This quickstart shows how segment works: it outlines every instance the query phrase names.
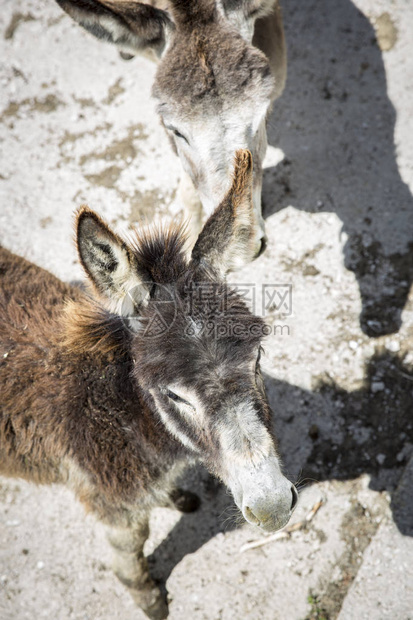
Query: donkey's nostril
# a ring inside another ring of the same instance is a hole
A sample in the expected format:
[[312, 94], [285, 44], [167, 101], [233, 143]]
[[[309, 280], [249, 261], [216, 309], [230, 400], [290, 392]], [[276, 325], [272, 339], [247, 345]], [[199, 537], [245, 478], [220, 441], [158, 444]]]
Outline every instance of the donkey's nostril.
[[292, 501], [290, 511], [294, 510], [298, 500], [298, 494], [296, 489], [292, 484], [291, 488], [292, 496]]
[[245, 507], [244, 508], [244, 515], [247, 521], [251, 522], [249, 523], [259, 524], [260, 521], [259, 520], [254, 514], [251, 509], [247, 506]]

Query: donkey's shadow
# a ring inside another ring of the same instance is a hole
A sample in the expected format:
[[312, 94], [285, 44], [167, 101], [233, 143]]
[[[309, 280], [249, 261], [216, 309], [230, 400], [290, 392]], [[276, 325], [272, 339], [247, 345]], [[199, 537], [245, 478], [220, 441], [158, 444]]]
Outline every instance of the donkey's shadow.
[[[274, 414], [274, 424], [286, 473], [293, 482], [298, 479], [320, 481], [333, 479], [344, 480], [354, 479], [364, 473], [371, 475], [370, 487], [377, 491], [387, 490], [392, 496], [393, 519], [402, 534], [413, 536], [413, 511], [395, 503], [395, 490], [410, 454], [409, 449], [413, 443], [412, 399], [413, 395], [413, 373], [401, 359], [387, 352], [372, 358], [367, 364], [365, 385], [359, 391], [347, 392], [329, 381], [321, 383], [315, 391], [311, 392], [267, 376], [265, 380], [268, 397]], [[221, 485], [209, 478], [205, 471], [200, 468], [191, 472], [184, 485], [199, 492], [203, 500], [201, 507], [196, 513], [184, 515], [149, 558], [152, 575], [164, 584], [174, 568], [187, 554], [195, 552], [219, 532], [235, 529], [242, 520], [236, 518], [233, 500]]]
[[[413, 276], [413, 200], [408, 187], [402, 180], [397, 166], [394, 144], [395, 110], [387, 95], [387, 84], [382, 55], [371, 22], [348, 0], [290, 0], [282, 4], [288, 52], [288, 75], [286, 88], [280, 100], [276, 102], [269, 124], [268, 137], [270, 144], [283, 150], [285, 158], [281, 164], [264, 172], [263, 207], [265, 218], [288, 205], [310, 212], [335, 212], [343, 223], [343, 231], [349, 236], [345, 248], [345, 265], [357, 276], [362, 300], [361, 327], [370, 337], [396, 332], [400, 328], [401, 315]], [[382, 22], [398, 37], [387, 17]]]
[[269, 399], [273, 409], [276, 430], [285, 467], [288, 473], [305, 481], [350, 480], [365, 474], [370, 475], [370, 488], [376, 491], [388, 491], [392, 498], [392, 514], [394, 522], [402, 534], [413, 536], [413, 507], [412, 498], [400, 498], [409, 502], [410, 513], [406, 514], [405, 504], [401, 505], [397, 487], [407, 464], [413, 453], [413, 419], [412, 415], [413, 381], [412, 367], [404, 363], [402, 358], [385, 351], [374, 356], [367, 362], [363, 387], [349, 392], [335, 385], [330, 379], [321, 381], [313, 393], [270, 378], [266, 382]]
[[200, 466], [191, 470], [183, 479], [184, 486], [199, 495], [201, 499], [201, 506], [196, 512], [183, 515], [176, 525], [148, 559], [151, 573], [160, 583], [164, 584], [175, 567], [187, 555], [193, 553], [221, 532], [230, 531], [236, 528], [241, 521], [239, 512], [236, 508], [232, 497], [222, 484], [211, 476]]

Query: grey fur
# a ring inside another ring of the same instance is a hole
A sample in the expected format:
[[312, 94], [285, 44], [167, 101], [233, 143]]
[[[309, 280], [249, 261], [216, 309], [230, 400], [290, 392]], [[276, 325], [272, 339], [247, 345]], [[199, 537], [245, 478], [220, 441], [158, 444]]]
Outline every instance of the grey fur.
[[266, 149], [266, 116], [274, 99], [282, 94], [286, 73], [286, 55], [281, 13], [278, 0], [166, 0], [141, 3], [124, 0], [58, 0], [59, 4], [79, 23], [97, 36], [117, 45], [124, 55], [147, 52], [155, 55], [159, 63], [153, 88], [159, 114], [175, 151], [180, 158], [184, 171], [180, 191], [181, 198], [191, 219], [194, 242], [206, 218], [229, 189], [231, 181], [230, 155], [237, 149], [245, 148], [252, 152], [254, 163], [254, 257], [264, 248], [265, 237], [261, 206], [262, 164]]

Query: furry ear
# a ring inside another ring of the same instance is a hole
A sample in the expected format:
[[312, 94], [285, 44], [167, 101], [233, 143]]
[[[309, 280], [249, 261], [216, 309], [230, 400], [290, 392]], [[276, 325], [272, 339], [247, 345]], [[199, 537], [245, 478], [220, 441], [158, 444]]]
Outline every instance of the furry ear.
[[223, 0], [222, 5], [228, 19], [247, 42], [251, 44], [254, 33], [254, 28], [256, 20], [271, 14], [274, 9], [276, 4], [276, 0]]
[[143, 281], [132, 252], [123, 240], [112, 231], [98, 215], [87, 207], [83, 205], [77, 214], [76, 227], [76, 239], [79, 256], [84, 269], [97, 290], [106, 301], [110, 311], [123, 316], [130, 316], [138, 313], [139, 307], [147, 303], [151, 284]]
[[148, 4], [126, 0], [56, 0], [60, 7], [84, 28], [98, 38], [118, 46], [124, 59], [141, 52], [153, 51], [157, 57], [161, 57], [170, 34], [174, 29], [174, 25], [165, 11], [155, 8]]
[[256, 19], [267, 15], [273, 11], [277, 0], [223, 0], [223, 5], [224, 11], [228, 14], [235, 12], [241, 13], [245, 19]]
[[197, 240], [192, 252], [192, 263], [207, 265], [223, 276], [253, 260], [256, 255], [256, 216], [252, 198], [252, 178], [253, 166], [251, 153], [247, 150], [236, 151], [234, 176], [231, 188], [221, 203], [207, 221]]

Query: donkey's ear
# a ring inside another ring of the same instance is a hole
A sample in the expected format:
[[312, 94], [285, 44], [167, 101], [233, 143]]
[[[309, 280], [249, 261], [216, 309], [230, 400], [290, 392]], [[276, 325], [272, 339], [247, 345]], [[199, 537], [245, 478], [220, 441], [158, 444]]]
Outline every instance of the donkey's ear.
[[158, 57], [162, 55], [169, 35], [175, 27], [165, 11], [153, 7], [148, 4], [126, 0], [56, 0], [60, 7], [84, 28], [98, 38], [110, 43], [117, 45], [125, 57], [147, 50], [153, 50]]
[[132, 252], [123, 240], [114, 233], [98, 215], [87, 207], [82, 206], [77, 215], [76, 228], [76, 239], [79, 256], [84, 269], [97, 290], [106, 301], [109, 309], [114, 313], [130, 316], [137, 313], [141, 305], [146, 303], [149, 298], [148, 286], [143, 281], [139, 274]]
[[257, 253], [257, 221], [252, 196], [252, 175], [253, 167], [251, 153], [247, 150], [236, 151], [234, 176], [231, 188], [221, 203], [207, 221], [197, 240], [192, 252], [192, 261], [196, 264], [206, 264], [222, 275], [239, 268], [254, 259]]
[[234, 25], [244, 39], [251, 43], [254, 32], [254, 26], [257, 19], [264, 17], [270, 14], [274, 11], [276, 4], [276, 0], [223, 0], [222, 5], [225, 12], [228, 18]]
[[227, 14], [231, 14], [232, 12], [242, 14], [245, 19], [256, 19], [269, 14], [273, 11], [277, 0], [224, 0], [222, 2], [224, 10]]

